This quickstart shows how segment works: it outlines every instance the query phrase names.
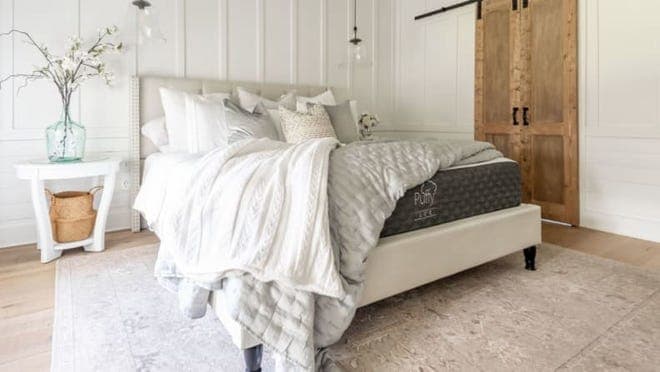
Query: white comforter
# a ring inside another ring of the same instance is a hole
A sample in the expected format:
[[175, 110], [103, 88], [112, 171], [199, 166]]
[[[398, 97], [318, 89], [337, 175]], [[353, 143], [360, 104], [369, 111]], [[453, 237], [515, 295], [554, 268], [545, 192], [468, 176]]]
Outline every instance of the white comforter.
[[292, 145], [265, 139], [241, 141], [223, 149], [213, 150], [187, 167], [172, 167], [164, 188], [159, 177], [147, 177], [133, 207], [142, 212], [151, 227], [158, 232], [161, 242], [159, 254], [176, 263], [177, 275], [199, 284], [209, 283], [209, 288], [221, 278], [247, 272], [259, 281], [266, 282], [274, 281], [290, 288], [337, 298], [345, 295], [331, 244], [328, 220], [327, 184], [329, 155], [338, 143], [333, 139], [320, 139]]

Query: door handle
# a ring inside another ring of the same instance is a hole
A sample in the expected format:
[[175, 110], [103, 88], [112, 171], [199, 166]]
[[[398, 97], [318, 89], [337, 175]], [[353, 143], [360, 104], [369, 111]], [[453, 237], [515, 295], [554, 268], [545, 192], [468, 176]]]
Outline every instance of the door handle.
[[527, 107], [523, 107], [523, 125], [525, 126], [529, 126], [529, 120], [528, 116], [529, 108]]
[[512, 117], [513, 125], [515, 126], [519, 125], [518, 118], [518, 114], [519, 108], [517, 107], [513, 107], [512, 113]]

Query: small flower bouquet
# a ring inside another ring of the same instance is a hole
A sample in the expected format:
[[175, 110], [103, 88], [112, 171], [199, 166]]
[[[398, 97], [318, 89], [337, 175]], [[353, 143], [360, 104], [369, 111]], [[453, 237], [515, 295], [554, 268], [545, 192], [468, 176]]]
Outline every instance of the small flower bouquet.
[[360, 117], [358, 123], [360, 138], [363, 140], [372, 140], [373, 135], [372, 131], [380, 122], [377, 116], [373, 114], [367, 113], [363, 113]]
[[89, 79], [99, 77], [109, 86], [112, 82], [115, 75], [107, 69], [103, 57], [109, 53], [119, 53], [123, 48], [122, 42], [116, 43], [106, 40], [118, 32], [116, 25], [98, 30], [97, 36], [89, 45], [85, 47], [82, 40], [77, 36], [70, 37], [63, 55], [55, 55], [44, 45], [36, 42], [30, 34], [24, 31], [13, 29], [5, 33], [0, 33], [0, 37], [19, 35], [25, 38], [26, 43], [36, 49], [44, 60], [44, 64], [40, 66], [35, 66], [33, 72], [23, 73], [17, 73], [0, 78], [0, 90], [8, 80], [16, 79], [23, 80], [17, 91], [18, 92], [32, 81], [44, 79], [51, 81], [57, 88], [62, 104], [62, 115], [59, 121], [46, 129], [48, 159], [54, 162], [73, 161], [81, 159], [84, 155], [85, 133], [85, 128], [72, 120], [70, 113], [70, 105], [72, 96], [82, 83]]

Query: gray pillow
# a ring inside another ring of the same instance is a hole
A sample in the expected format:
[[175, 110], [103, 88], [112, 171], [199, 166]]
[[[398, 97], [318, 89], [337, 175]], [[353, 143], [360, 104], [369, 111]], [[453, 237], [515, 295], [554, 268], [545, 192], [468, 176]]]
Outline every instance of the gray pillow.
[[262, 103], [258, 103], [253, 112], [249, 112], [233, 102], [229, 99], [225, 99], [223, 102], [225, 109], [226, 120], [228, 131], [228, 144], [249, 138], [269, 138], [274, 140], [278, 140], [278, 134], [274, 124], [267, 110]]
[[[359, 138], [358, 129], [351, 108], [350, 101], [345, 101], [344, 103], [336, 105], [323, 105], [323, 106], [328, 114], [338, 140], [342, 143], [350, 143], [358, 140]], [[309, 111], [312, 104], [308, 103], [307, 106]]]

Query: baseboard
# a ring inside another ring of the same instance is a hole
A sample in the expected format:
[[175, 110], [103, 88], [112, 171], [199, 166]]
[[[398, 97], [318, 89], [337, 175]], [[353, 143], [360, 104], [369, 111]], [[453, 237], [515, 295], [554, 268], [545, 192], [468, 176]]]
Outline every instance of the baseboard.
[[583, 210], [581, 216], [581, 226], [584, 227], [625, 236], [657, 242], [660, 242], [660, 225], [658, 221], [642, 219], [633, 217], [607, 214], [587, 210]]

